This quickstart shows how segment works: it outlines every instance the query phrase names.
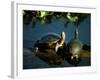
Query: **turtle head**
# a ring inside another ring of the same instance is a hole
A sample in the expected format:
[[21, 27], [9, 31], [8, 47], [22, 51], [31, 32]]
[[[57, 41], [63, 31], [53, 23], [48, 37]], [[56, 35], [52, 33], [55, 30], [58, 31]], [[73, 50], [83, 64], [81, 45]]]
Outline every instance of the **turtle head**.
[[64, 41], [65, 39], [65, 32], [62, 32], [61, 35], [61, 37]]

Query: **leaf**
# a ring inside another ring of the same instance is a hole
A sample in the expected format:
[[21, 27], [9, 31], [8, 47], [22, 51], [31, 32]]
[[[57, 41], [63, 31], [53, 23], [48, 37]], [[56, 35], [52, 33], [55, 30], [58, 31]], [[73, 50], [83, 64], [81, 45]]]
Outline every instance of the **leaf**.
[[78, 20], [78, 16], [72, 16], [71, 13], [67, 13], [67, 18], [72, 22], [77, 22]]
[[34, 21], [36, 23], [38, 21], [42, 23], [43, 24], [50, 24], [53, 18], [55, 17], [56, 21], [57, 20], [64, 18], [66, 20], [66, 24], [65, 22], [64, 27], [68, 27], [68, 25], [71, 21], [75, 26], [79, 26], [81, 22], [83, 22], [89, 14], [85, 13], [78, 13], [64, 12], [57, 12], [43, 11], [35, 11], [27, 10], [23, 10], [23, 23], [28, 24], [30, 24], [31, 20], [34, 24]]

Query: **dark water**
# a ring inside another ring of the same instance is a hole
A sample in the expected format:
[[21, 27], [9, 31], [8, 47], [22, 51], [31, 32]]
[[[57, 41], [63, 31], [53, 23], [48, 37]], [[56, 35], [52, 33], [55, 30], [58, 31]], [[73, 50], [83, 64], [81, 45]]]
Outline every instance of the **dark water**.
[[[63, 19], [59, 20], [52, 20], [52, 23], [50, 24], [40, 24], [38, 21], [34, 28], [31, 27], [33, 27], [32, 23], [31, 23], [27, 25], [24, 24], [23, 29], [23, 68], [26, 69], [42, 68], [49, 68], [50, 66], [48, 64], [37, 57], [35, 56], [31, 49], [32, 49], [33, 44], [34, 46], [35, 41], [41, 38], [41, 36], [45, 35], [46, 33], [50, 33], [52, 32], [60, 35], [63, 30], [66, 34], [66, 42], [68, 42], [74, 37], [74, 33], [75, 27], [71, 22], [68, 26], [69, 26], [68, 28], [64, 28], [63, 22], [64, 24], [65, 22], [65, 20]], [[91, 26], [90, 23], [90, 16], [89, 16], [80, 24], [79, 29], [79, 37], [80, 41], [84, 44], [90, 45], [91, 41], [90, 43], [90, 35], [91, 37], [90, 30], [91, 30], [90, 27]], [[84, 59], [86, 60], [82, 60], [81, 63], [77, 64], [80, 66], [89, 66], [90, 64], [90, 59]], [[66, 61], [64, 61], [64, 66], [67, 67], [72, 67], [74, 66], [70, 64]]]
[[[34, 53], [30, 49], [27, 49], [25, 48], [23, 50], [24, 55], [23, 55], [23, 67], [25, 69], [53, 68], [45, 62], [47, 63], [40, 59], [37, 56], [34, 55]], [[77, 66], [90, 66], [90, 59], [89, 58], [83, 58], [81, 61]], [[77, 67], [73, 65], [68, 63], [67, 61], [64, 60], [64, 65], [63, 66], [57, 66], [57, 67]], [[56, 66], [56, 65], [55, 66]]]

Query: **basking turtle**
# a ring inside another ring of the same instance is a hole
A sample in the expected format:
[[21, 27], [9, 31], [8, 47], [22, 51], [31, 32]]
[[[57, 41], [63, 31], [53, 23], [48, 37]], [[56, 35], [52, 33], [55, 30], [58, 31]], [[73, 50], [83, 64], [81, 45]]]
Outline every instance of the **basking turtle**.
[[35, 55], [37, 56], [48, 63], [49, 64], [57, 65], [60, 64], [58, 65], [63, 64], [64, 59], [64, 55], [65, 51], [64, 50], [66, 49], [65, 36], [65, 32], [62, 32], [60, 37], [59, 35], [58, 35], [54, 33], [50, 33], [42, 37], [41, 38], [39, 41], [38, 39], [34, 45], [34, 49], [33, 47]]
[[58, 35], [54, 33], [48, 34], [40, 39], [41, 40], [37, 40], [34, 46], [36, 48], [36, 52], [37, 50], [41, 51], [45, 51], [47, 49], [52, 49], [56, 52], [57, 52], [59, 48], [63, 47], [63, 45], [65, 42], [65, 32], [62, 32], [61, 35], [61, 37]]
[[76, 65], [81, 61], [81, 57], [79, 56], [81, 56], [82, 44], [80, 40], [78, 38], [78, 30], [76, 28], [75, 32], [75, 36], [67, 45], [67, 52], [70, 53], [66, 55], [66, 58], [68, 62], [74, 65]]

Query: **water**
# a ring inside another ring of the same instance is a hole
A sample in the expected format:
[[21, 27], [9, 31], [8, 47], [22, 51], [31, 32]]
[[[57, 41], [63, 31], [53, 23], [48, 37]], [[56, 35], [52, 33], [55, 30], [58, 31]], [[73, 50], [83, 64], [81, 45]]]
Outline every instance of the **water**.
[[[31, 23], [27, 25], [24, 24], [23, 29], [23, 50], [24, 48], [23, 53], [23, 68], [26, 69], [42, 68], [49, 68], [50, 66], [46, 63], [34, 55], [31, 50], [33, 45], [34, 45], [35, 41], [41, 38], [41, 36], [45, 35], [47, 33], [52, 33], [52, 32], [60, 35], [63, 30], [66, 34], [66, 40], [65, 40], [67, 44], [74, 36], [74, 33], [75, 27], [71, 22], [68, 26], [68, 28], [65, 28], [64, 25], [65, 21], [66, 23], [65, 19], [55, 20], [54, 18], [51, 23], [52, 24], [42, 24], [38, 22], [36, 24], [34, 28], [31, 27], [33, 27], [32, 23]], [[90, 29], [91, 31], [90, 25], [91, 27], [90, 22], [90, 14], [79, 26], [79, 37], [80, 41], [84, 44], [91, 45], [91, 41], [90, 43], [91, 39], [90, 41], [91, 34]], [[80, 66], [89, 66], [90, 64], [90, 59], [86, 59], [82, 61], [79, 65]], [[64, 63], [64, 66], [69, 67], [73, 67], [73, 65], [69, 64], [66, 60]]]

